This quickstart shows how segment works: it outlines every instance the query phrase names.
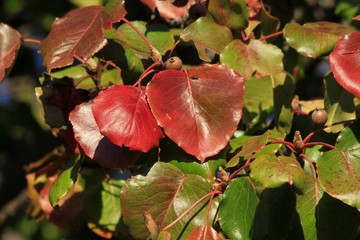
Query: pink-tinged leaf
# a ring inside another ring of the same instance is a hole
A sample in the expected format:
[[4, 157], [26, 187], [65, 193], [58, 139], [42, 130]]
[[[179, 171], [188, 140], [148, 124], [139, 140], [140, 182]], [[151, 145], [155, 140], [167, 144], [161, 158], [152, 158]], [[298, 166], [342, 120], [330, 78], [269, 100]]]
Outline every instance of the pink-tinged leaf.
[[200, 226], [202, 227], [198, 227], [193, 230], [190, 235], [187, 236], [186, 240], [220, 240], [222, 239], [218, 232], [216, 232], [216, 230], [210, 226]]
[[296, 23], [290, 23], [285, 26], [283, 30], [284, 36], [290, 47], [294, 48], [297, 52], [305, 56], [315, 58], [328, 53], [332, 50], [336, 42], [344, 35], [354, 31], [352, 28], [340, 24], [329, 22], [315, 22], [313, 23], [307, 23], [302, 26]]
[[124, 0], [110, 0], [105, 6], [103, 15], [104, 23], [104, 27], [107, 29], [111, 29], [112, 27], [112, 23], [115, 23], [120, 21], [127, 13], [125, 6]]
[[114, 144], [101, 134], [97, 125], [94, 118], [92, 111], [92, 102], [87, 102], [79, 105], [69, 114], [69, 119], [73, 126], [74, 136], [77, 141], [87, 156], [98, 163], [100, 165], [107, 168], [120, 168], [124, 170], [128, 167], [135, 161], [139, 154], [139, 153], [130, 151], [125, 147], [120, 147]]
[[208, 157], [216, 154], [225, 147], [228, 141], [236, 129], [242, 114], [242, 105], [244, 93], [244, 80], [236, 71], [221, 65], [203, 65], [189, 70], [188, 69], [187, 73], [175, 70], [165, 70], [155, 75], [147, 87], [148, 100], [152, 111], [159, 124], [163, 127], [166, 134], [170, 138], [188, 153], [194, 155], [202, 162]]
[[109, 87], [107, 90], [101, 91], [94, 101], [92, 108], [93, 114], [101, 133], [109, 139], [113, 143], [119, 146], [125, 146], [133, 150], [145, 152], [149, 151], [153, 147], [158, 146], [159, 140], [160, 138], [164, 137], [162, 130], [157, 124], [155, 119], [150, 110], [146, 98], [145, 93], [137, 87], [122, 85]]
[[357, 16], [352, 18], [352, 20], [360, 21], [360, 15]]
[[284, 56], [282, 52], [277, 46], [263, 42], [263, 41], [250, 39], [249, 44], [245, 44], [240, 40], [236, 39], [226, 46], [224, 50], [220, 53], [220, 61], [227, 66], [234, 68], [238, 72], [247, 79], [250, 79], [255, 72], [256, 77], [259, 78], [273, 74], [279, 73], [283, 71], [283, 65], [282, 60]]
[[189, 0], [187, 4], [185, 6], [181, 7], [174, 6], [171, 2], [171, 0], [139, 0], [148, 7], [154, 13], [156, 8], [160, 15], [160, 16], [167, 19], [179, 19], [188, 16], [188, 10], [191, 6], [193, 4], [197, 1], [193, 0]]
[[103, 28], [103, 12], [104, 8], [101, 6], [92, 6], [88, 7], [76, 9], [69, 12], [63, 17], [55, 20], [48, 36], [42, 41], [40, 52], [44, 59], [44, 64], [50, 72], [54, 68], [58, 68], [67, 66], [73, 64], [73, 57], [76, 56], [81, 58], [85, 61], [87, 60], [106, 45], [107, 41], [104, 37]]
[[19, 47], [20, 49], [21, 39], [21, 35], [15, 30], [9, 26], [3, 23], [0, 23], [0, 83], [4, 80], [6, 75], [6, 71], [12, 67], [15, 61], [17, 54]]
[[335, 78], [340, 85], [356, 97], [360, 99], [360, 44], [359, 46], [360, 38], [360, 32], [354, 32], [346, 35], [337, 42], [333, 51], [330, 55], [329, 62]]

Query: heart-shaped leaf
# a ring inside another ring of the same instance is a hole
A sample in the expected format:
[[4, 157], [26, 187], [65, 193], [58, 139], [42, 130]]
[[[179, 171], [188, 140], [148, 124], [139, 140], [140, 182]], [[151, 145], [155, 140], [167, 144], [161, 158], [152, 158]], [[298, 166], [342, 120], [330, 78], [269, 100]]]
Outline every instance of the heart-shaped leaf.
[[273, 74], [279, 73], [283, 71], [283, 62], [282, 64], [283, 55], [282, 51], [277, 47], [275, 45], [269, 44], [259, 40], [255, 40], [251, 39], [248, 45], [240, 40], [236, 39], [226, 46], [224, 50], [220, 53], [220, 59], [221, 63], [233, 68], [241, 74], [246, 79], [250, 79], [255, 72], [256, 77], [259, 78]]
[[343, 36], [355, 30], [344, 25], [339, 24], [330, 22], [315, 22], [313, 23], [307, 23], [302, 26], [296, 23], [290, 23], [285, 26], [283, 32], [286, 39], [289, 45], [293, 48], [299, 53], [305, 56], [315, 58], [321, 55], [329, 53], [333, 48], [336, 42]]
[[216, 22], [231, 29], [236, 30], [242, 30], [247, 27], [248, 21], [249, 8], [246, 0], [236, 0], [232, 1], [224, 0], [210, 0], [209, 3], [208, 10], [214, 18]]
[[9, 26], [3, 23], [0, 23], [0, 83], [4, 80], [6, 75], [6, 71], [12, 67], [16, 58], [19, 47], [20, 49], [21, 39], [21, 35], [15, 30]]
[[298, 161], [293, 157], [281, 156], [277, 157], [273, 155], [266, 154], [258, 157], [250, 166], [251, 171], [250, 176], [265, 187], [268, 188], [274, 188], [279, 187], [286, 183], [290, 184], [292, 186], [301, 193], [303, 192], [305, 180], [305, 174]]
[[356, 207], [359, 211], [360, 207], [360, 164], [359, 160], [360, 154], [360, 148], [355, 148], [351, 149], [336, 149], [326, 152], [318, 159], [317, 163], [319, 179], [321, 184], [326, 192], [330, 195], [346, 203], [351, 206]]
[[250, 181], [247, 177], [243, 177], [232, 180], [226, 189], [223, 195], [223, 198], [220, 203], [219, 208], [219, 222], [223, 230], [230, 239], [239, 239], [250, 240], [250, 231], [252, 227], [253, 222], [256, 210], [259, 200], [255, 189]]
[[223, 239], [220, 235], [215, 229], [208, 225], [207, 226], [203, 226], [195, 228], [191, 233], [191, 234], [187, 236], [186, 240], [219, 240]]
[[85, 154], [100, 165], [107, 168], [120, 168], [124, 170], [135, 161], [139, 154], [135, 152], [129, 151], [129, 149], [125, 147], [120, 147], [110, 142], [108, 138], [103, 136], [100, 132], [93, 115], [92, 108], [92, 102], [87, 102], [79, 105], [69, 114], [69, 119], [73, 127], [75, 140], [79, 143]]
[[346, 35], [337, 42], [333, 51], [330, 55], [329, 63], [335, 78], [341, 86], [356, 97], [360, 99], [360, 48], [359, 44], [360, 40], [360, 32], [354, 32]]
[[[157, 224], [160, 230], [171, 223], [192, 206], [199, 199], [212, 191], [212, 185], [201, 177], [194, 174], [185, 174], [180, 170], [174, 166], [167, 163], [159, 162], [154, 165], [146, 176], [138, 176], [134, 177], [123, 186], [120, 195], [122, 215], [125, 223], [129, 226], [131, 235], [137, 239], [145, 239], [150, 233], [145, 225], [144, 214], [146, 213], [150, 214]], [[208, 202], [208, 198], [198, 204], [187, 214], [179, 221], [174, 225], [166, 230], [172, 235], [173, 239], [177, 239], [182, 236], [186, 236], [192, 232], [195, 228], [206, 225], [206, 215]], [[212, 222], [216, 209], [217, 201], [215, 198], [209, 216], [209, 222]]]
[[49, 34], [41, 43], [41, 54], [44, 60], [44, 64], [49, 72], [54, 68], [58, 68], [67, 66], [73, 64], [73, 57], [76, 56], [81, 58], [86, 61], [106, 45], [107, 41], [104, 37], [103, 28], [103, 12], [104, 8], [101, 6], [89, 6], [91, 7], [80, 8], [70, 11], [63, 17], [55, 20], [52, 26]]
[[201, 17], [186, 28], [184, 30], [180, 35], [181, 39], [186, 42], [191, 41], [193, 42], [198, 52], [200, 59], [210, 62], [212, 60], [209, 56], [209, 50], [214, 52], [218, 54], [223, 50], [225, 46], [233, 40], [232, 32], [227, 28], [218, 24], [217, 24], [206, 17]]
[[241, 117], [242, 111], [242, 104], [244, 93], [244, 81], [242, 77], [233, 70], [221, 65], [202, 65], [202, 66], [188, 70], [187, 73], [175, 70], [165, 70], [155, 75], [147, 87], [147, 94], [149, 103], [152, 111], [159, 124], [163, 127], [166, 134], [170, 138], [188, 153], [194, 155], [202, 162], [208, 157], [216, 154], [225, 147], [228, 141], [236, 129]]
[[145, 152], [149, 151], [153, 147], [157, 146], [160, 138], [164, 136], [162, 131], [156, 122], [149, 108], [144, 92], [137, 87], [125, 85], [116, 85], [118, 86], [113, 86], [99, 93], [99, 94], [94, 100], [92, 108], [94, 117], [102, 135], [106, 136], [111, 142], [119, 146], [125, 146], [133, 150]]

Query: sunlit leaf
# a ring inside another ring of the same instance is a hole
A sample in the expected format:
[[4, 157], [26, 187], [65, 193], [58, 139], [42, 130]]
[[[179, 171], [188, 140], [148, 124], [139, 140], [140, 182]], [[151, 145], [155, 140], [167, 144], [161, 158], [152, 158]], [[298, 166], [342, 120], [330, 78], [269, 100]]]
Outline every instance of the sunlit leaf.
[[250, 240], [250, 230], [251, 230], [256, 208], [259, 202], [259, 200], [255, 188], [251, 184], [250, 180], [246, 177], [243, 177], [232, 180], [227, 187], [223, 195], [223, 198], [220, 203], [219, 208], [219, 222], [223, 230], [230, 239], [237, 239]]
[[234, 30], [242, 30], [247, 27], [247, 23], [249, 11], [246, 0], [237, 0], [233, 1], [221, 0], [210, 0], [209, 3], [208, 10], [214, 18], [218, 24], [222, 25]]
[[120, 21], [127, 13], [125, 7], [125, 0], [112, 0], [108, 1], [104, 8], [103, 18], [105, 23], [106, 23], [110, 25], [105, 28], [110, 29], [111, 29], [111, 23], [115, 23]]
[[133, 150], [145, 152], [149, 151], [153, 147], [158, 146], [160, 138], [164, 136], [162, 131], [158, 125], [150, 110], [145, 96], [145, 92], [136, 87], [125, 85], [118, 85], [116, 86], [112, 86], [101, 92], [99, 94], [94, 100], [92, 109], [95, 120], [100, 130], [100, 133], [105, 136], [113, 143], [119, 146], [125, 146]]
[[196, 21], [191, 24], [180, 34], [180, 38], [185, 42], [192, 41], [197, 49], [199, 58], [210, 63], [211, 59], [209, 56], [210, 52], [212, 51], [218, 54], [225, 48], [225, 46], [233, 40], [232, 32], [227, 28], [216, 23], [205, 17], [201, 17]]
[[166, 135], [170, 138], [188, 153], [194, 155], [202, 162], [208, 157], [216, 154], [225, 147], [228, 141], [234, 132], [241, 117], [242, 103], [244, 91], [244, 82], [243, 78], [231, 69], [221, 65], [202, 65], [202, 66], [188, 70], [187, 73], [175, 70], [165, 70], [157, 73], [147, 87], [147, 94], [149, 103], [152, 111], [159, 124], [163, 127]]
[[336, 149], [326, 152], [319, 158], [317, 163], [319, 179], [323, 187], [325, 192], [334, 197], [360, 210], [360, 164], [359, 160], [360, 154], [360, 148], [354, 148], [352, 149]]
[[288, 23], [284, 28], [283, 32], [286, 39], [289, 45], [293, 48], [299, 53], [305, 56], [315, 58], [328, 53], [333, 49], [336, 42], [344, 35], [354, 31], [353, 29], [344, 25], [339, 24], [330, 22], [316, 22], [312, 23], [307, 23], [302, 26], [297, 23]]
[[359, 43], [360, 39], [360, 32], [353, 32], [353, 33], [346, 35], [337, 42], [335, 46], [334, 50], [330, 55], [329, 63], [335, 78], [340, 85], [356, 97], [360, 98], [360, 49]]
[[294, 187], [296, 191], [302, 192], [304, 188], [305, 178], [305, 174], [298, 161], [293, 157], [281, 156], [277, 157], [273, 155], [266, 154], [258, 157], [250, 166], [251, 171], [250, 176], [265, 187], [268, 188], [274, 188], [279, 187], [286, 183]]
[[283, 71], [283, 62], [282, 64], [283, 55], [282, 51], [274, 45], [265, 43], [265, 42], [258, 40], [251, 39], [250, 42], [246, 44], [240, 40], [236, 39], [226, 46], [224, 50], [220, 54], [220, 59], [221, 63], [233, 68], [243, 76], [249, 80], [254, 73], [258, 79], [269, 75], [279, 73]]
[[21, 42], [21, 35], [15, 30], [9, 26], [3, 23], [0, 23], [0, 83], [5, 79], [7, 71], [12, 67], [15, 61]]
[[148, 0], [147, 0], [139, 0], [153, 11], [151, 12], [155, 12], [155, 9], [159, 12], [160, 16], [166, 19], [180, 19], [188, 15], [188, 9], [189, 9], [191, 5], [195, 3], [195, 0], [189, 0], [187, 4], [185, 6], [181, 7], [174, 6], [171, 1]]
[[360, 148], [360, 138], [359, 140], [360, 132], [360, 123], [358, 119], [357, 121], [348, 126], [341, 131], [337, 139], [336, 144], [335, 146], [338, 148], [349, 148], [351, 149]]
[[215, 229], [208, 225], [207, 226], [203, 226], [195, 228], [187, 237], [186, 239], [189, 240], [221, 240], [222, 238], [219, 234]]
[[[144, 213], [149, 212], [158, 225], [160, 230], [179, 217], [182, 213], [188, 209], [199, 199], [212, 191], [212, 185], [201, 177], [193, 174], [185, 174], [180, 170], [169, 163], [157, 162], [151, 169], [147, 176], [138, 176], [134, 177], [123, 186], [120, 195], [122, 215], [125, 223], [129, 226], [132, 236], [138, 239], [145, 239], [150, 233], [147, 229], [144, 219]], [[193, 208], [178, 222], [173, 226], [166, 230], [171, 233], [173, 239], [188, 235], [197, 227], [204, 226], [206, 221], [205, 218], [208, 201], [204, 200]], [[212, 207], [209, 216], [209, 222], [212, 222], [215, 212]], [[212, 204], [216, 205], [218, 200], [214, 199]]]
[[49, 72], [53, 69], [67, 66], [73, 64], [73, 57], [76, 56], [81, 58], [86, 61], [106, 45], [107, 41], [104, 37], [103, 28], [103, 21], [102, 16], [104, 7], [100, 6], [89, 6], [91, 7], [79, 8], [68, 12], [64, 17], [56, 19], [53, 24], [49, 34], [41, 43], [41, 54], [44, 59], [44, 64]]

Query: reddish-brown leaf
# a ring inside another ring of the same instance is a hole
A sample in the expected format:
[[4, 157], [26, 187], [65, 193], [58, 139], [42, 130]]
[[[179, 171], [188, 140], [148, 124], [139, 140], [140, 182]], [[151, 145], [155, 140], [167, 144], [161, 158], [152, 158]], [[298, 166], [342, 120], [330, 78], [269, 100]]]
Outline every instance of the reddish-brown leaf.
[[352, 20], [360, 21], [360, 15], [357, 16], [352, 18]]
[[161, 1], [157, 0], [139, 0], [154, 12], [156, 8], [160, 14], [161, 17], [168, 19], [177, 19], [182, 18], [188, 15], [188, 10], [191, 6], [193, 4], [197, 1], [193, 0], [189, 0], [187, 4], [185, 6], [181, 7], [177, 7], [172, 4], [170, 0]]
[[330, 55], [330, 65], [333, 72], [335, 78], [342, 87], [352, 94], [358, 98], [360, 98], [360, 44], [360, 32], [354, 32], [346, 35], [337, 42], [333, 51]]
[[103, 17], [102, 19], [104, 8], [101, 6], [89, 6], [91, 7], [80, 8], [70, 11], [63, 17], [54, 21], [50, 33], [41, 43], [41, 54], [44, 60], [44, 64], [50, 72], [54, 68], [58, 68], [67, 66], [73, 64], [73, 57], [76, 56], [86, 60], [93, 56], [97, 52], [104, 47], [107, 41], [104, 37], [103, 28]]
[[124, 0], [110, 0], [105, 6], [104, 12], [103, 15], [104, 23], [104, 27], [107, 29], [111, 29], [112, 27], [112, 23], [114, 23], [119, 22], [127, 13], [124, 4]]
[[186, 240], [219, 240], [223, 239], [221, 237], [215, 229], [210, 226], [200, 226], [202, 227], [198, 227], [193, 230], [190, 235], [187, 236]]
[[222, 65], [202, 65], [202, 66], [191, 69], [186, 73], [181, 71], [173, 70], [166, 70], [156, 74], [147, 87], [148, 100], [152, 111], [159, 124], [163, 127], [166, 134], [168, 136], [188, 153], [197, 157], [200, 161], [204, 161], [208, 157], [217, 154], [220, 150], [224, 148], [235, 130], [242, 114], [242, 106], [244, 91], [244, 79], [235, 71]]
[[18, 50], [20, 47], [21, 39], [21, 35], [15, 30], [9, 26], [3, 23], [0, 23], [0, 83], [5, 79], [6, 71], [7, 69], [11, 68], [14, 63]]
[[94, 118], [92, 111], [92, 102], [87, 102], [79, 105], [70, 113], [69, 119], [72, 124], [75, 138], [87, 156], [98, 163], [100, 165], [107, 168], [120, 168], [124, 170], [136, 160], [136, 158], [140, 155], [136, 152], [131, 152], [128, 148], [124, 147], [120, 147], [114, 144], [101, 134], [97, 125]]
[[164, 137], [162, 130], [157, 124], [150, 110], [146, 100], [145, 93], [136, 87], [123, 85], [119, 85], [117, 86], [113, 86], [99, 93], [99, 94], [94, 100], [92, 108], [95, 120], [99, 127], [101, 134], [107, 137], [110, 141], [119, 146], [125, 146], [130, 148], [130, 150], [136, 150], [144, 152], [148, 151], [153, 147], [157, 146], [160, 138]]

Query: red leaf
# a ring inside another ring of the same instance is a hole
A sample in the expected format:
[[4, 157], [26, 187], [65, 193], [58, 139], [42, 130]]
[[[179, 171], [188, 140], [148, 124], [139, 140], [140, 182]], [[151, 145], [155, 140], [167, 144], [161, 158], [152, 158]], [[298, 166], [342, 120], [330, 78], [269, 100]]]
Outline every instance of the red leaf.
[[105, 6], [103, 18], [104, 18], [104, 24], [106, 29], [111, 29], [112, 27], [112, 23], [119, 22], [127, 13], [124, 4], [124, 0], [110, 0]]
[[330, 65], [333, 72], [335, 78], [341, 86], [356, 97], [360, 99], [360, 44], [359, 46], [360, 38], [360, 32], [354, 32], [346, 35], [337, 42], [333, 51], [330, 55]]
[[220, 240], [222, 239], [218, 232], [210, 226], [201, 226], [203, 227], [198, 227], [193, 230], [190, 235], [187, 236], [186, 240]]
[[168, 19], [177, 19], [185, 17], [188, 15], [188, 9], [197, 1], [193, 0], [189, 0], [187, 4], [185, 6], [181, 7], [177, 7], [172, 4], [171, 1], [167, 0], [163, 1], [159, 0], [140, 0], [141, 2], [150, 8], [152, 12], [156, 12], [155, 11], [156, 8], [160, 14], [161, 17]]
[[21, 35], [15, 30], [6, 24], [0, 23], [0, 84], [5, 78], [7, 68], [8, 69], [12, 66], [15, 60], [18, 50], [20, 47], [21, 39]]
[[89, 7], [81, 8], [70, 11], [63, 17], [54, 21], [50, 33], [41, 43], [41, 54], [44, 59], [44, 64], [50, 72], [54, 68], [58, 68], [70, 65], [73, 63], [73, 56], [75, 55], [85, 60], [89, 59], [91, 57], [97, 52], [104, 47], [107, 41], [104, 37], [103, 29], [103, 12], [104, 8], [101, 6], [91, 6]]
[[163, 127], [166, 134], [168, 136], [188, 153], [194, 155], [202, 162], [208, 157], [217, 154], [220, 150], [224, 148], [235, 130], [240, 120], [242, 113], [242, 106], [244, 91], [244, 80], [236, 71], [221, 65], [204, 65], [191, 69], [187, 73], [175, 70], [165, 70], [155, 75], [147, 87], [148, 100], [153, 113], [159, 124]]
[[111, 142], [99, 132], [99, 129], [95, 121], [92, 111], [92, 102], [88, 102], [78, 105], [70, 114], [69, 119], [73, 126], [75, 138], [85, 153], [89, 157], [100, 165], [107, 168], [120, 168], [124, 170], [132, 164], [136, 159], [139, 154], [135, 152], [130, 152], [126, 147], [120, 147], [116, 145]]
[[147, 152], [153, 147], [157, 146], [160, 138], [164, 137], [162, 130], [157, 124], [150, 110], [146, 100], [145, 93], [138, 88], [131, 86], [120, 85], [116, 86], [113, 86], [99, 93], [99, 94], [94, 100], [92, 110], [96, 121], [102, 134], [107, 137], [110, 141], [119, 146], [125, 146], [130, 148], [130, 150], [138, 150], [143, 152]]

